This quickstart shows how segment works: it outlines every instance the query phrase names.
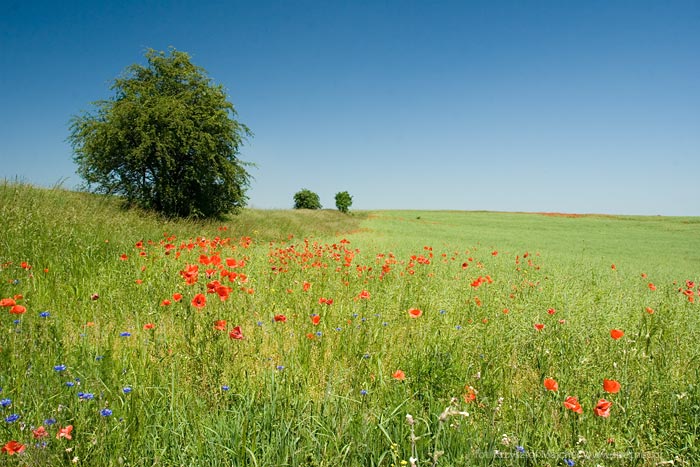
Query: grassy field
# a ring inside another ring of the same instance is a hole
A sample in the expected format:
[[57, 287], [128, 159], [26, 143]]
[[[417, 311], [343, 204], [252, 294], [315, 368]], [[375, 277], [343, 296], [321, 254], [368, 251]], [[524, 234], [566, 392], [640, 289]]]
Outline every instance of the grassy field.
[[508, 213], [383, 211], [359, 213], [245, 210], [240, 216], [216, 223], [174, 222], [120, 208], [114, 200], [78, 193], [5, 183], [0, 184], [0, 413], [0, 465], [173, 466], [616, 466], [697, 465], [700, 461], [700, 218], [589, 216]]

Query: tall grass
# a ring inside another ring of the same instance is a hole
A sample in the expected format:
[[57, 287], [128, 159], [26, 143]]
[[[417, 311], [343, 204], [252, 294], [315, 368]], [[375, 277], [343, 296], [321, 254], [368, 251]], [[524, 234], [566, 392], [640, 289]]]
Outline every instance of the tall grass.
[[[0, 456], [6, 465], [285, 465], [289, 466], [510, 465], [652, 465], [668, 461], [690, 465], [699, 461], [700, 395], [698, 388], [698, 261], [700, 224], [696, 218], [572, 218], [500, 213], [382, 212], [346, 216], [335, 212], [247, 211], [222, 223], [175, 222], [120, 209], [114, 200], [60, 190], [44, 190], [8, 183], [0, 186], [0, 298], [12, 298], [27, 311], [0, 315], [0, 385], [3, 402], [0, 445], [14, 440], [26, 447], [21, 454]], [[613, 402], [609, 417], [596, 416], [593, 409], [601, 398]], [[584, 413], [575, 413], [562, 405], [567, 396], [577, 396]], [[613, 395], [603, 390], [603, 379], [618, 380], [622, 389]], [[544, 388], [547, 377], [558, 381], [557, 392]], [[35, 438], [32, 432], [42, 425], [50, 436]], [[192, 303], [199, 293], [207, 300], [200, 309]], [[55, 437], [69, 425], [71, 439]], [[620, 339], [611, 338], [611, 329], [625, 331]]]

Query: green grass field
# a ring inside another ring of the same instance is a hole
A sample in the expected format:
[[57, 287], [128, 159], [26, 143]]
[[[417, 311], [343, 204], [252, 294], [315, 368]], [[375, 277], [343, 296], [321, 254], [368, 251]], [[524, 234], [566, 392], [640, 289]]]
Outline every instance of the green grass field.
[[0, 185], [0, 408], [0, 465], [171, 466], [616, 466], [697, 465], [700, 461], [700, 218], [553, 215], [512, 213], [380, 211], [356, 213], [246, 210], [239, 216], [218, 223], [170, 221], [120, 208], [114, 200], [57, 189], [49, 190], [6, 182]]

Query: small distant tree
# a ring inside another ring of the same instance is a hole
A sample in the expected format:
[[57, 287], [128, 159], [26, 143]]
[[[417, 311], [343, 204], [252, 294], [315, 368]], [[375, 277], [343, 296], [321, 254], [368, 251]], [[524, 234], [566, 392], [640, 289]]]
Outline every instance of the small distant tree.
[[321, 209], [321, 205], [319, 195], [307, 189], [302, 189], [294, 195], [294, 209]]
[[346, 191], [338, 192], [335, 196], [335, 201], [337, 209], [341, 212], [346, 213], [348, 212], [350, 207], [352, 204], [352, 196]]
[[112, 99], [95, 102], [96, 112], [72, 117], [69, 140], [72, 145], [79, 175], [85, 180], [87, 189], [101, 193], [119, 195], [129, 204], [175, 217], [214, 217], [233, 212], [245, 206], [247, 199], [245, 192], [251, 178], [245, 169], [248, 164], [237, 159], [239, 148], [251, 133], [245, 125], [235, 120], [236, 113], [223, 87], [212, 83], [205, 70], [191, 63], [188, 54], [172, 49], [167, 54], [150, 49], [146, 52], [147, 66], [131, 64], [112, 86], [115, 95]]

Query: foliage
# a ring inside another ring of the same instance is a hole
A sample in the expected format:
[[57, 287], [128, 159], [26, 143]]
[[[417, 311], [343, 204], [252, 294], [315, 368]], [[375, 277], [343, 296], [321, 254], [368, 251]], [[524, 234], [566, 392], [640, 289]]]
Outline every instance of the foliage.
[[248, 164], [238, 159], [239, 148], [251, 131], [235, 119], [236, 111], [228, 100], [223, 86], [213, 84], [203, 68], [193, 65], [188, 54], [172, 49], [167, 54], [150, 49], [146, 52], [147, 66], [136, 64], [129, 66], [121, 77], [116, 78], [111, 88], [116, 93], [112, 99], [95, 102], [96, 113], [84, 113], [71, 119], [69, 140], [73, 148], [75, 161], [88, 189], [98, 192], [123, 196], [128, 204], [176, 217], [213, 217], [237, 211], [245, 205], [250, 176], [245, 169]]
[[294, 194], [294, 209], [321, 209], [321, 205], [319, 195], [307, 189], [303, 189], [298, 192]]
[[349, 209], [352, 204], [352, 196], [346, 191], [336, 193], [335, 198], [336, 207], [340, 212], [347, 213]]

